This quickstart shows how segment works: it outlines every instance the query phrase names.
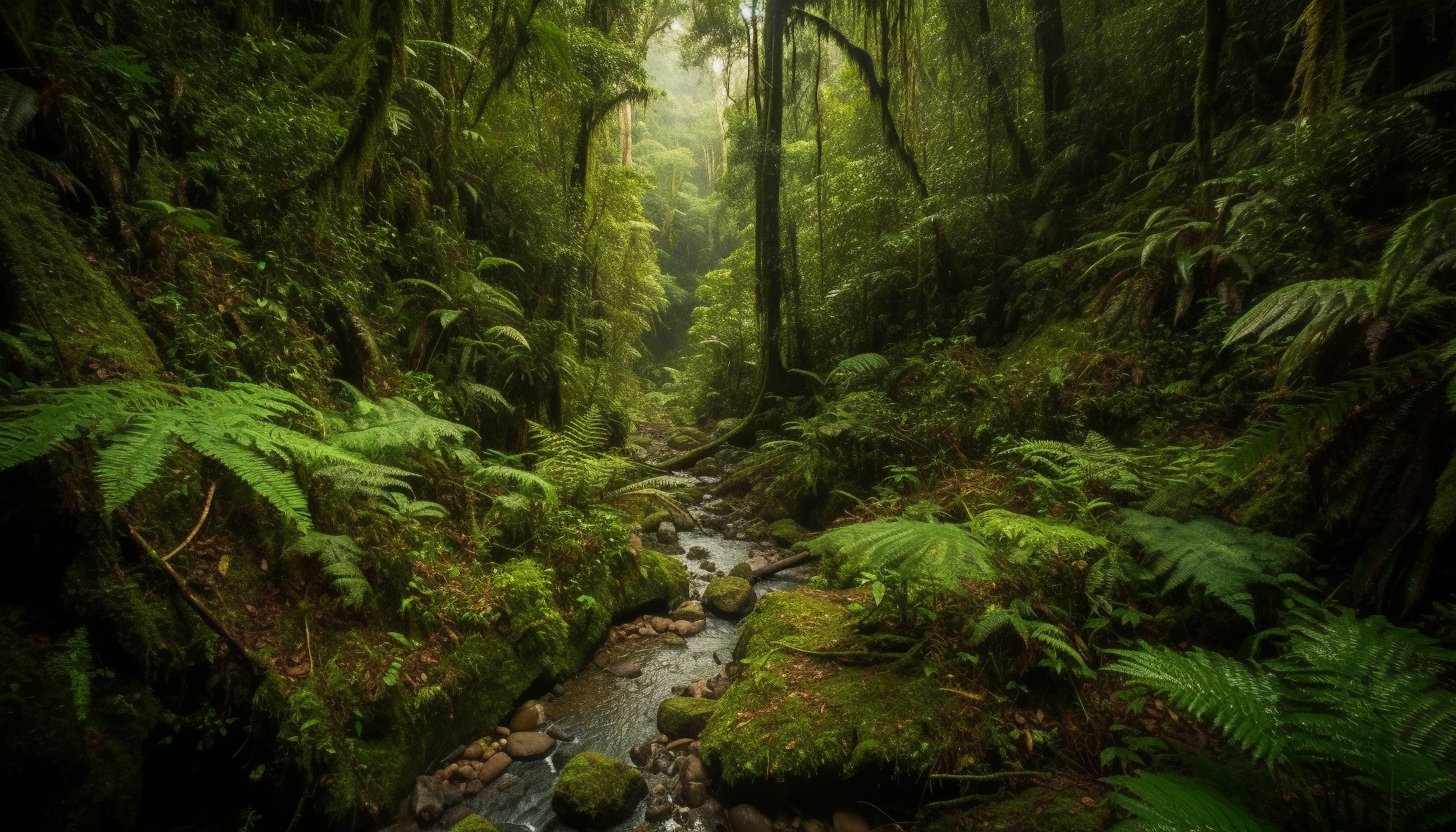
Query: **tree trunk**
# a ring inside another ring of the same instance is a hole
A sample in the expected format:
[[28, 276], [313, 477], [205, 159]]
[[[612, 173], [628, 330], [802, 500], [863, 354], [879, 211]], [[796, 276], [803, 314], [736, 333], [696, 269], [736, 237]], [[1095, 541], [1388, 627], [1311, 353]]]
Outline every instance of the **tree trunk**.
[[1064, 130], [1059, 117], [1068, 107], [1070, 92], [1070, 81], [1063, 63], [1066, 49], [1060, 0], [1035, 0], [1035, 42], [1041, 65], [1046, 157], [1055, 157], [1065, 146]]
[[767, 392], [783, 396], [790, 392], [790, 376], [785, 367], [782, 354], [783, 323], [782, 306], [784, 279], [781, 226], [782, 136], [784, 101], [784, 42], [790, 0], [768, 0], [762, 42], [768, 87], [764, 113], [762, 147], [760, 151], [756, 233], [758, 243], [756, 252], [757, 296], [761, 327], [761, 366]]
[[633, 120], [632, 101], [623, 101], [619, 108], [619, 140], [621, 165], [628, 168], [633, 166], [632, 144], [633, 138]]
[[988, 0], [979, 0], [980, 45], [978, 50], [980, 62], [985, 73], [988, 92], [988, 106], [1000, 121], [1018, 169], [1023, 178], [1029, 179], [1037, 173], [1030, 152], [1016, 126], [1013, 107], [991, 53], [992, 33]]
[[1216, 88], [1220, 55], [1228, 21], [1227, 0], [1205, 0], [1203, 40], [1194, 95], [1194, 132], [1195, 154], [1198, 182], [1205, 182], [1213, 177], [1213, 95]]

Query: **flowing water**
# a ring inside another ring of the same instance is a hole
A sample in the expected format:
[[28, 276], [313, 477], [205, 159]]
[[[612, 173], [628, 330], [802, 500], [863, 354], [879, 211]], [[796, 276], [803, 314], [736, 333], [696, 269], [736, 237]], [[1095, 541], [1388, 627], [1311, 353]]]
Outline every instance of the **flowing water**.
[[[489, 819], [503, 832], [549, 832], [567, 829], [551, 810], [551, 792], [558, 769], [575, 754], [589, 750], [628, 761], [630, 748], [657, 737], [656, 712], [660, 701], [673, 695], [672, 687], [717, 675], [721, 664], [730, 660], [740, 623], [708, 615], [706, 630], [686, 639], [686, 647], [670, 645], [659, 639], [648, 639], [635, 649], [614, 653], [614, 660], [640, 663], [642, 676], [632, 679], [619, 678], [592, 665], [564, 683], [564, 693], [546, 704], [550, 724], [574, 738], [560, 743], [552, 756], [540, 761], [514, 763], [502, 778], [466, 804]], [[707, 557], [723, 575], [749, 557], [751, 542], [725, 539], [717, 533], [679, 532], [679, 542], [684, 551], [698, 546], [709, 551]], [[796, 570], [787, 570], [756, 583], [758, 595], [802, 584], [803, 578]], [[709, 575], [698, 567], [701, 562], [680, 557], [687, 565], [695, 589], [701, 591]], [[624, 829], [642, 822], [648, 801], [641, 802], [632, 818], [614, 829]], [[667, 831], [679, 826], [671, 816], [658, 826]], [[664, 776], [645, 772], [649, 785], [665, 780]]]

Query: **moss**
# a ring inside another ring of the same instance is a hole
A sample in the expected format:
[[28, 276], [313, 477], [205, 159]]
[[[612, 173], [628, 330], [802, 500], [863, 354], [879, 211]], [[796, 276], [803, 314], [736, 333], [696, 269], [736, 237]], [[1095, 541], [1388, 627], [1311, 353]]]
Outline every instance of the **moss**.
[[729, 571], [728, 576], [745, 580], [751, 579], [753, 574], [753, 569], [749, 566], [747, 562], [739, 562]]
[[743, 578], [727, 576], [714, 578], [703, 592], [702, 602], [705, 607], [720, 614], [736, 616], [745, 614], [753, 609], [756, 602], [754, 591], [751, 584]]
[[11, 275], [23, 305], [50, 336], [68, 379], [120, 377], [155, 377], [162, 366], [154, 345], [111, 279], [90, 262], [62, 215], [53, 192], [29, 173], [22, 161], [4, 147], [0, 149], [0, 217], [0, 272]]
[[1073, 786], [1056, 789], [1038, 786], [1026, 789], [1007, 799], [989, 803], [974, 809], [942, 814], [927, 826], [927, 832], [996, 832], [1000, 830], [1033, 829], [1043, 832], [1102, 832], [1111, 821], [1112, 811], [1109, 804], [1087, 790]]
[[785, 518], [774, 522], [768, 526], [768, 534], [775, 542], [782, 546], [791, 546], [803, 540], [803, 533], [792, 519]]
[[857, 652], [866, 649], [854, 625], [857, 616], [846, 608], [860, 594], [804, 590], [768, 594], [745, 623], [736, 651], [748, 671], [728, 689], [702, 735], [702, 756], [728, 786], [782, 795], [820, 783], [838, 783], [856, 777], [921, 779], [946, 749], [947, 738], [937, 709], [943, 697], [917, 666], [886, 665], [852, 666], [785, 649], [784, 643], [809, 651]]
[[584, 752], [572, 758], [561, 770], [552, 791], [552, 808], [563, 821], [578, 828], [591, 829], [608, 827], [627, 819], [641, 800], [646, 797], [648, 789], [642, 774], [624, 762], [595, 752]]
[[657, 711], [656, 723], [659, 732], [671, 738], [698, 738], [708, 721], [717, 710], [718, 702], [714, 700], [682, 696], [667, 698], [661, 702]]
[[496, 827], [489, 819], [477, 814], [471, 814], [450, 827], [450, 832], [498, 832]]
[[670, 522], [672, 518], [670, 513], [665, 510], [660, 510], [652, 513], [643, 518], [637, 523], [637, 527], [641, 532], [650, 534], [655, 533], [657, 529], [662, 522]]

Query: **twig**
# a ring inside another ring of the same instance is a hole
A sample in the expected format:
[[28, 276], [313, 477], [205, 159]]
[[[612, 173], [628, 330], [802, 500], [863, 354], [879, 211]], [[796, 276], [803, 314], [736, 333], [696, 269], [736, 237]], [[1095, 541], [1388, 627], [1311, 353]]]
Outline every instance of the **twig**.
[[167, 562], [190, 544], [199, 532], [208, 517], [217, 485], [214, 481], [208, 489], [203, 509], [196, 523], [184, 540], [180, 543], [166, 555], [161, 557], [162, 562]]
[[995, 795], [988, 795], [974, 794], [951, 799], [927, 803], [923, 808], [927, 809], [950, 808], [969, 804], [989, 801], [995, 797]]
[[879, 661], [886, 661], [897, 660], [903, 657], [903, 654], [887, 652], [869, 651], [818, 651], [794, 646], [783, 641], [776, 641], [772, 644], [794, 652], [815, 657], [837, 659], [855, 659]]
[[242, 643], [216, 615], [209, 609], [188, 589], [182, 576], [166, 561], [155, 550], [139, 533], [124, 512], [118, 512], [132, 539], [163, 569], [185, 601], [204, 621], [210, 628], [237, 652], [251, 671], [262, 672], [262, 664], [246, 649]]
[[932, 779], [941, 779], [971, 781], [990, 781], [1020, 777], [1052, 777], [1051, 773], [1038, 771], [1005, 770], [986, 774], [934, 774], [930, 775]]

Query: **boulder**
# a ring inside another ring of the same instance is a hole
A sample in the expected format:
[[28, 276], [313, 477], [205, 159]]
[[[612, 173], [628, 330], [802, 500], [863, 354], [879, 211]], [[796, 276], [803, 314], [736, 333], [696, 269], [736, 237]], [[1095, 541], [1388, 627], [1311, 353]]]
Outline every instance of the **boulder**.
[[628, 819], [638, 804], [648, 795], [648, 787], [641, 773], [622, 761], [594, 752], [585, 752], [576, 756], [561, 769], [552, 792], [552, 808], [560, 819], [574, 827], [587, 830], [607, 828]]
[[534, 760], [543, 758], [549, 755], [555, 748], [557, 741], [544, 733], [531, 731], [529, 732], [513, 732], [506, 742], [505, 752], [514, 760]]
[[740, 562], [729, 571], [728, 576], [748, 580], [752, 578], [753, 572], [753, 568], [749, 562]]
[[498, 832], [497, 828], [486, 818], [478, 814], [470, 813], [452, 826], [446, 827], [452, 832]]
[[452, 829], [465, 818], [473, 814], [472, 808], [462, 804], [455, 807], [444, 813], [439, 822], [441, 829]]
[[[670, 632], [663, 635], [662, 641], [665, 645], [673, 647], [687, 647], [687, 643], [684, 637], [674, 632]], [[677, 622], [686, 624], [690, 622]]]
[[707, 784], [700, 782], [684, 781], [679, 798], [683, 805], [692, 808], [697, 808], [705, 802], [708, 796], [708, 788]]
[[429, 775], [417, 777], [410, 801], [410, 812], [420, 822], [430, 824], [440, 817], [445, 809], [447, 784], [439, 778]]
[[515, 732], [524, 732], [535, 731], [546, 719], [545, 706], [535, 700], [531, 700], [521, 706], [512, 717], [508, 724], [510, 731]]
[[570, 742], [576, 738], [568, 732], [561, 728], [556, 726], [551, 726], [546, 732], [548, 736], [560, 742]]
[[857, 812], [849, 810], [838, 810], [833, 813], [831, 820], [832, 832], [871, 832], [871, 826], [865, 817]]
[[462, 756], [466, 760], [473, 761], [482, 760], [484, 757], [484, 748], [480, 743], [476, 742], [467, 746]]
[[801, 541], [804, 536], [802, 531], [792, 519], [781, 519], [768, 526], [768, 534], [775, 542], [784, 547], [789, 547]]
[[773, 824], [769, 817], [750, 804], [740, 804], [726, 811], [727, 822], [731, 832], [773, 832]]
[[665, 633], [671, 627], [672, 619], [664, 616], [655, 616], [650, 619], [650, 623], [653, 630], [658, 633]]
[[665, 699], [659, 706], [656, 719], [658, 730], [671, 738], [697, 738], [717, 708], [717, 700], [678, 696]]
[[713, 573], [718, 571], [716, 564], [711, 561], [702, 561], [699, 566], [700, 569], [706, 572]]
[[686, 558], [692, 560], [700, 560], [710, 556], [710, 551], [704, 547], [700, 546], [691, 546], [686, 553]]
[[659, 543], [664, 544], [675, 544], [679, 541], [676, 526], [670, 521], [665, 520], [659, 523], [656, 532], [656, 536]]
[[674, 622], [672, 632], [681, 637], [687, 637], [702, 632], [706, 627], [706, 620], [689, 621], [682, 620]]
[[673, 809], [673, 805], [671, 801], [665, 797], [661, 797], [651, 804], [647, 809], [645, 813], [645, 820], [652, 822], [662, 820], [672, 813]]
[[684, 602], [674, 609], [670, 616], [674, 621], [702, 621], [705, 617], [704, 607], [700, 601], [692, 600]]
[[752, 611], [757, 601], [757, 597], [751, 584], [746, 579], [731, 577], [717, 577], [710, 582], [703, 595], [703, 607], [725, 617], [740, 617]]

